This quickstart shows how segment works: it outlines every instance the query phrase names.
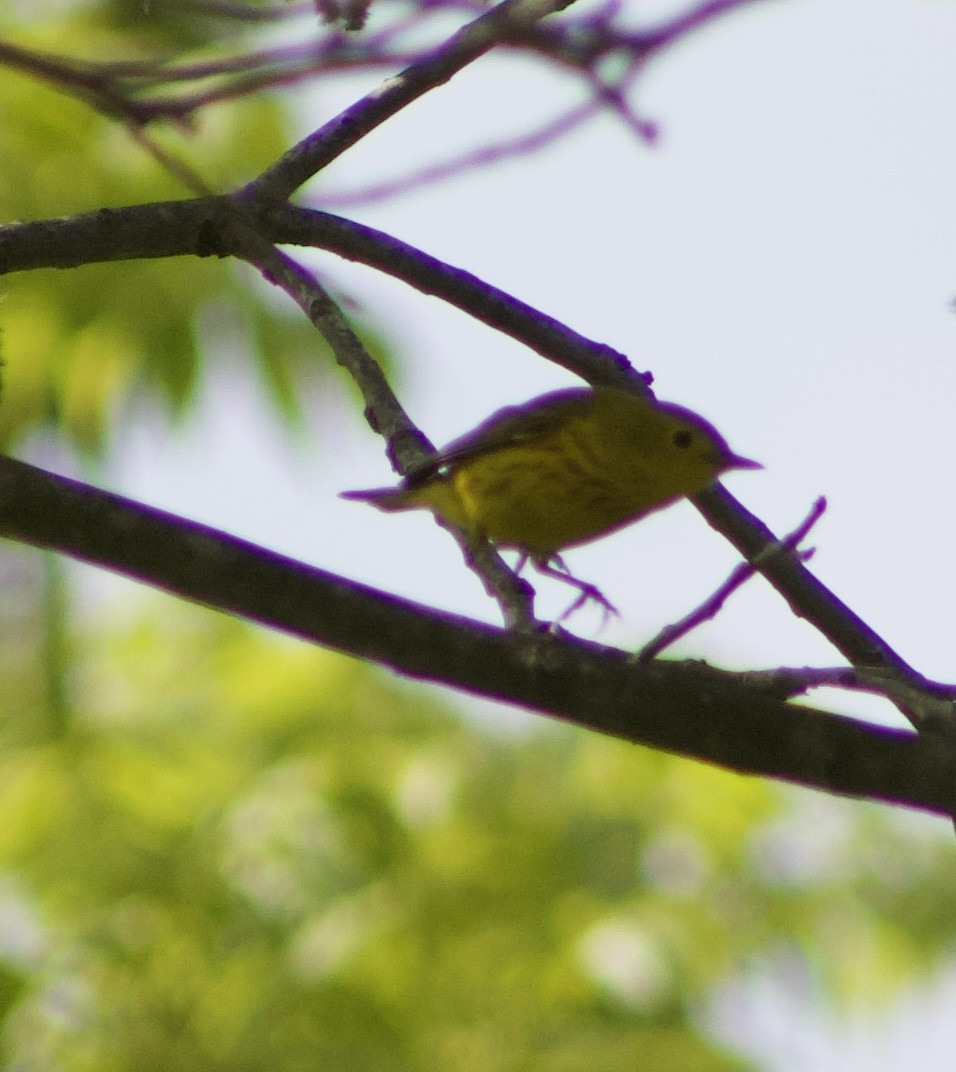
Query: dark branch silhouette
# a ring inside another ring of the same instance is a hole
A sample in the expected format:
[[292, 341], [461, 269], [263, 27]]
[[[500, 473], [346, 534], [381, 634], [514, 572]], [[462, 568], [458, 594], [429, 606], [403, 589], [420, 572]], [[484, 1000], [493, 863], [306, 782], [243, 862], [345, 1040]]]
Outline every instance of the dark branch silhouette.
[[755, 774], [856, 797], [864, 797], [948, 815], [956, 808], [956, 754], [947, 735], [890, 730], [779, 700], [780, 681], [724, 672], [697, 662], [638, 661], [625, 652], [565, 636], [497, 628], [419, 605], [307, 566], [212, 529], [7, 458], [0, 458], [0, 535], [101, 566], [184, 598], [392, 668], [398, 672], [522, 706], [602, 733]]

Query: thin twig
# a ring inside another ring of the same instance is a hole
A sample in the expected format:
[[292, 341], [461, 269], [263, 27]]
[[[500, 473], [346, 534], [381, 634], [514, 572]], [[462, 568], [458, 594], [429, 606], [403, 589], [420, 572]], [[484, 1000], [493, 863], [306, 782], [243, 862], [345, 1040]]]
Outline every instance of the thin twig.
[[589, 73], [589, 81], [600, 100], [623, 122], [625, 126], [641, 140], [651, 145], [657, 140], [659, 131], [656, 123], [641, 118], [634, 110], [627, 97], [628, 89], [637, 78], [641, 68], [640, 63], [634, 62], [626, 73], [618, 81], [616, 85], [604, 81], [593, 72]]
[[[620, 6], [615, 3], [558, 27], [541, 26], [541, 4], [557, 11], [575, 0], [507, 0], [489, 13], [479, 5], [443, 0], [433, 6], [415, 7], [385, 27], [357, 38], [344, 30], [326, 28], [321, 39], [302, 45], [256, 50], [215, 59], [177, 63], [162, 59], [99, 62], [73, 59], [0, 42], [0, 64], [37, 76], [108, 114], [142, 126], [158, 120], [182, 121], [205, 107], [275, 86], [291, 85], [320, 74], [402, 67], [406, 69], [290, 152], [322, 153], [342, 137], [340, 126], [365, 127], [385, 92], [402, 106], [443, 81], [495, 44], [529, 50], [603, 85], [602, 95], [623, 120], [644, 140], [654, 139], [656, 127], [637, 116], [623, 95], [624, 86], [604, 84], [597, 74], [600, 61], [612, 55], [624, 60], [629, 70], [640, 71], [646, 59], [719, 16], [757, 0], [712, 0], [653, 29], [633, 31], [615, 25]], [[423, 58], [420, 50], [393, 48], [392, 41], [432, 19], [435, 11], [455, 10], [481, 16]], [[291, 5], [269, 10], [244, 5], [198, 0], [191, 6], [224, 16], [249, 20], [313, 12], [314, 5]], [[167, 88], [176, 83], [216, 80], [216, 85], [189, 93], [171, 94]], [[500, 20], [496, 39], [485, 41], [476, 55], [469, 54], [495, 18]], [[315, 161], [312, 174], [331, 158]], [[286, 170], [292, 163], [288, 153], [281, 163]], [[262, 197], [273, 196], [264, 186], [259, 192]], [[155, 97], [143, 95], [157, 89]]]
[[[898, 708], [918, 729], [923, 728], [928, 718], [943, 717], [943, 710], [930, 682], [895, 651], [889, 643], [857, 615], [792, 554], [761, 559], [757, 568], [786, 601], [795, 615], [809, 621], [858, 670], [896, 682], [898, 687], [891, 698]], [[727, 538], [745, 558], [756, 562], [762, 550], [778, 542], [771, 530], [718, 482], [694, 497], [692, 501], [710, 525]], [[926, 696], [926, 705], [915, 704], [906, 697]]]
[[257, 268], [267, 281], [279, 287], [295, 301], [329, 345], [337, 361], [347, 370], [361, 390], [365, 401], [367, 418], [373, 429], [385, 438], [388, 456], [396, 470], [403, 474], [421, 465], [435, 453], [434, 447], [413, 423], [395, 396], [379, 364], [364, 346], [324, 287], [314, 275], [286, 254], [278, 250], [238, 217], [224, 227], [224, 236], [233, 253]]
[[215, 193], [198, 172], [182, 158], [161, 146], [139, 123], [128, 122], [127, 130], [132, 140], [139, 144], [155, 161], [171, 175], [177, 179], [189, 190], [200, 197], [213, 196]]
[[941, 729], [951, 733], [954, 727], [953, 710], [956, 700], [956, 684], [926, 681], [918, 690], [898, 681], [892, 674], [879, 670], [846, 666], [830, 668], [792, 668], [784, 667], [739, 673], [738, 678], [742, 685], [754, 688], [764, 694], [786, 700], [804, 694], [812, 689], [826, 687], [862, 692], [883, 697], [899, 707], [904, 704], [921, 709], [920, 725], [922, 729]]
[[659, 50], [703, 28], [711, 22], [739, 9], [757, 4], [766, 2], [766, 0], [707, 0], [697, 7], [668, 20], [656, 29], [634, 33], [632, 40], [634, 49], [642, 49], [646, 52]]
[[[267, 280], [283, 289], [304, 311], [313, 325], [326, 341], [336, 359], [350, 374], [362, 391], [366, 404], [366, 417], [371, 427], [385, 438], [387, 455], [396, 471], [403, 475], [425, 464], [435, 453], [433, 445], [411, 420], [392, 391], [381, 368], [358, 337], [337, 305], [315, 276], [237, 219], [233, 226], [233, 241], [240, 256], [259, 270]], [[444, 526], [456, 539], [468, 564], [480, 578], [487, 592], [498, 602], [506, 625], [522, 630], [536, 629], [538, 625], [533, 613], [534, 589], [511, 570], [489, 543], [477, 544], [466, 534], [450, 526]]]
[[625, 355], [609, 346], [584, 337], [561, 322], [467, 272], [381, 231], [331, 214], [287, 204], [260, 208], [256, 213], [259, 229], [279, 244], [308, 245], [334, 252], [341, 257], [377, 268], [427, 294], [434, 295], [464, 311], [473, 318], [511, 336], [529, 348], [592, 383], [633, 387], [650, 384], [651, 375], [634, 370]]
[[119, 116], [134, 122], [141, 122], [137, 105], [98, 72], [77, 62], [23, 48], [6, 41], [0, 41], [0, 66], [6, 66], [32, 75], [90, 103], [104, 113]]
[[[744, 562], [737, 566], [726, 581], [703, 603], [679, 621], [663, 628], [658, 635], [641, 648], [635, 655], [636, 662], [647, 662], [706, 621], [712, 620], [719, 613], [727, 599], [752, 577], [756, 575], [763, 564], [775, 557], [796, 551], [799, 545], [825, 512], [827, 504], [825, 498], [821, 496], [816, 500], [807, 516], [799, 526], [781, 540], [764, 547], [753, 560]], [[800, 555], [803, 561], [807, 555]]]
[[851, 667], [829, 667], [825, 668], [807, 667], [796, 668], [780, 667], [770, 669], [740, 672], [738, 676], [743, 686], [753, 688], [761, 694], [787, 700], [804, 694], [814, 688], [829, 687], [884, 695], [880, 689], [862, 683], [856, 671]]
[[[640, 384], [623, 354], [582, 336], [557, 321], [477, 279], [384, 234], [337, 217], [287, 206], [260, 209], [244, 217], [271, 242], [318, 246], [400, 278], [424, 292], [435, 294], [485, 323], [508, 334], [591, 383]], [[120, 259], [190, 255], [226, 256], [234, 252], [225, 237], [224, 222], [235, 218], [237, 206], [228, 198], [210, 198], [197, 201], [167, 202], [83, 214], [67, 219], [8, 224], [0, 227], [0, 273], [47, 267], [61, 268]], [[761, 571], [797, 615], [809, 621], [859, 671], [894, 681], [894, 702], [919, 729], [949, 717], [953, 706], [881, 636], [792, 555], [777, 556], [762, 564]], [[718, 483], [692, 499], [707, 521], [750, 560], [778, 541], [771, 530]]]
[[563, 114], [531, 133], [473, 150], [444, 162], [424, 167], [405, 176], [377, 183], [373, 185], [339, 193], [322, 191], [320, 198], [323, 207], [341, 208], [380, 202], [388, 198], [406, 194], [416, 188], [440, 182], [471, 170], [500, 163], [504, 160], [537, 152], [569, 133], [595, 115], [602, 105], [594, 101], [588, 101]]
[[277, 162], [241, 191], [243, 197], [252, 201], [277, 203], [284, 201], [299, 187], [358, 141], [409, 104], [449, 79], [490, 50], [518, 26], [526, 26], [569, 5], [574, 0], [505, 0], [461, 29], [438, 48], [387, 81], [293, 147]]
[[598, 11], [561, 25], [533, 24], [514, 34], [511, 43], [536, 52], [571, 69], [594, 71], [599, 61], [614, 56], [636, 63], [641, 63], [731, 12], [767, 0], [708, 0], [696, 7], [667, 19], [653, 28], [629, 29], [614, 24], [622, 9], [617, 4], [608, 4]]

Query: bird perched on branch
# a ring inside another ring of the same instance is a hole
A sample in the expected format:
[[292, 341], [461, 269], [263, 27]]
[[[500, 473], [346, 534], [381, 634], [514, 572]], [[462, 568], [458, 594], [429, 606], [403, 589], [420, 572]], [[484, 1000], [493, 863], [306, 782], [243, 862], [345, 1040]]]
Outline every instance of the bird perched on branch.
[[576, 588], [580, 594], [562, 618], [591, 598], [612, 612], [614, 608], [597, 588], [572, 576], [558, 552], [600, 538], [682, 498], [701, 491], [728, 470], [761, 468], [760, 464], [732, 452], [724, 438], [709, 422], [691, 411], [616, 388], [564, 389], [500, 411], [448, 446], [395, 487], [343, 492], [342, 498], [367, 502], [386, 512], [427, 508], [442, 522], [463, 531], [472, 541], [487, 539], [501, 547], [520, 551], [519, 571], [529, 558], [537, 569]]

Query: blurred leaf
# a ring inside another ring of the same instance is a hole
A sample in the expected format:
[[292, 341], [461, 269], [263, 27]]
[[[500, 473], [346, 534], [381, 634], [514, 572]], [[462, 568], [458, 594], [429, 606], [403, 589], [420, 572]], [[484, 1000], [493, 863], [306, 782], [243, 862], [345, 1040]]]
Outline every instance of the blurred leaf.
[[[5, 278], [0, 296], [6, 376], [0, 416], [0, 442], [6, 447], [40, 427], [57, 427], [71, 444], [94, 456], [109, 448], [111, 430], [132, 398], [155, 400], [171, 418], [182, 414], [195, 397], [209, 351], [223, 348], [219, 334], [198, 330], [213, 308], [226, 311], [230, 361], [253, 362], [277, 416], [292, 428], [303, 419], [303, 405], [331, 367], [324, 344], [300, 312], [283, 298], [275, 301], [252, 269], [207, 258], [92, 265], [69, 271], [39, 271]], [[190, 195], [132, 138], [123, 125], [100, 115], [84, 103], [22, 74], [0, 71], [0, 218], [34, 219]], [[147, 134], [222, 191], [247, 180], [282, 153], [290, 142], [285, 118], [276, 101], [259, 96], [206, 108], [188, 128], [152, 125]], [[19, 36], [19, 43], [65, 55], [132, 56], [138, 50], [135, 42], [78, 19]]]
[[[956, 931], [949, 853], [899, 840], [874, 808], [840, 834], [839, 869], [808, 870], [802, 882], [776, 882], [769, 845], [787, 844], [789, 820], [801, 818], [770, 785], [547, 723], [525, 737], [503, 740], [477, 731], [429, 694], [347, 660], [253, 630], [233, 620], [157, 598], [141, 621], [73, 639], [70, 675], [71, 730], [56, 742], [26, 745], [12, 736], [0, 749], [0, 869], [28, 894], [46, 952], [27, 962], [0, 956], [16, 978], [2, 1038], [9, 1064], [42, 1067], [188, 1070], [341, 1067], [376, 1070], [498, 1070], [620, 1068], [726, 1070], [743, 1067], [701, 1036], [687, 1010], [739, 965], [764, 957], [797, 956], [843, 1000], [880, 997], [932, 964]], [[898, 866], [881, 869], [872, 847], [874, 823], [890, 839]]]

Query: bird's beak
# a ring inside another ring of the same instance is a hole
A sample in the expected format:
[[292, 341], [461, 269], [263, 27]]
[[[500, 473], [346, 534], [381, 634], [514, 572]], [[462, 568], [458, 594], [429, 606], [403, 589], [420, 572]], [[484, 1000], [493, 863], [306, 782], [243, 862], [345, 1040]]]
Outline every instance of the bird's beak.
[[764, 467], [761, 463], [733, 453], [727, 453], [723, 459], [723, 466], [726, 470], [735, 469], [763, 469]]

